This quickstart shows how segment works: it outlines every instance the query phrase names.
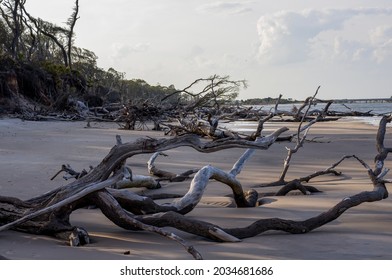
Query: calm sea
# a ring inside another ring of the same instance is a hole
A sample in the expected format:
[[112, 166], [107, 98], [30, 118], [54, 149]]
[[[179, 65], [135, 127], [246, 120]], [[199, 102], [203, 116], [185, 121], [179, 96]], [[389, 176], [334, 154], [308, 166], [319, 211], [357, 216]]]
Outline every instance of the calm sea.
[[[392, 114], [392, 103], [348, 103], [346, 104], [332, 104], [329, 109], [330, 111], [345, 112], [349, 113], [351, 108], [351, 111], [363, 112], [364, 113], [369, 112], [375, 115], [379, 115], [380, 116], [368, 117], [350, 117], [351, 119], [365, 122], [374, 125], [378, 125], [380, 119], [382, 115], [387, 115]], [[282, 110], [291, 111], [295, 105], [298, 108], [302, 104], [283, 104], [279, 105], [278, 109]], [[319, 103], [315, 105], [310, 109], [323, 109], [326, 104], [324, 103]], [[266, 106], [261, 106], [263, 110], [269, 110], [275, 106], [273, 105], [264, 105]], [[346, 105], [347, 107], [343, 106]]]
[[[333, 103], [328, 110], [332, 111], [345, 112], [350, 112], [350, 108], [352, 111], [365, 112], [369, 112], [369, 111], [373, 114], [392, 114], [392, 103], [352, 103], [344, 104], [348, 107], [346, 107], [342, 104], [335, 104]], [[302, 104], [298, 103], [299, 104], [282, 104], [277, 107], [281, 110], [291, 111], [294, 105], [298, 108]], [[315, 105], [310, 109], [323, 109], [326, 104], [324, 103], [319, 103]], [[264, 110], [269, 110], [275, 106], [273, 105], [264, 105], [260, 107]]]
[[[378, 126], [380, 120], [382, 115], [387, 115], [392, 113], [392, 103], [350, 103], [344, 105], [348, 106], [346, 107], [341, 104], [332, 104], [330, 107], [330, 111], [345, 112], [355, 111], [364, 113], [369, 111], [373, 114], [381, 116], [367, 117], [344, 117], [352, 120], [364, 122], [373, 125]], [[236, 122], [228, 123], [224, 125], [226, 128], [236, 130], [234, 131], [250, 132], [254, 131], [257, 125], [257, 122], [247, 121], [240, 121]], [[302, 104], [282, 104], [278, 106], [279, 110], [287, 111], [291, 111], [295, 105], [298, 108]], [[264, 105], [260, 106], [262, 110], [268, 111], [272, 108], [274, 108], [274, 105]], [[325, 107], [325, 103], [319, 103], [310, 109], [322, 109]], [[390, 123], [388, 126], [392, 126]]]

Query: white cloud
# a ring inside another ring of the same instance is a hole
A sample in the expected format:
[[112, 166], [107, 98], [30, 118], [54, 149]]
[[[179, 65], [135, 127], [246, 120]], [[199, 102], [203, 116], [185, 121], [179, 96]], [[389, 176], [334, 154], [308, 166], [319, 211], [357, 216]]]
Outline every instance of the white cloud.
[[347, 36], [346, 23], [353, 19], [360, 16], [369, 17], [382, 15], [392, 17], [392, 9], [364, 8], [358, 8], [356, 9], [338, 9], [316, 10], [305, 10], [300, 12], [288, 11], [284, 11], [260, 17], [257, 26], [260, 43], [258, 51], [258, 58], [260, 62], [278, 64], [282, 64], [294, 62], [298, 62], [316, 58], [339, 59], [346, 59], [351, 61], [355, 61], [372, 58], [378, 62], [385, 60], [392, 55], [391, 50], [392, 41], [391, 43], [392, 28], [377, 29], [372, 31], [364, 24], [360, 25], [361, 32], [368, 32], [369, 36], [364, 40]]
[[377, 63], [382, 63], [388, 61], [390, 61], [392, 57], [392, 39], [389, 39], [381, 44], [379, 47], [375, 48], [373, 52], [372, 51], [372, 56]]
[[251, 12], [253, 9], [248, 5], [252, 3], [253, 2], [236, 2], [228, 1], [230, 2], [223, 1], [220, 1], [216, 2], [205, 4], [199, 7], [198, 10], [203, 12], [217, 14], [239, 15]]
[[374, 47], [372, 54], [372, 57], [377, 63], [381, 63], [387, 60], [391, 60], [392, 58], [392, 25], [389, 26], [385, 25], [384, 26], [380, 26], [370, 32], [370, 35], [371, 43]]
[[246, 58], [244, 58], [242, 54], [239, 56], [233, 53], [220, 51], [221, 52], [209, 52], [205, 50], [205, 49], [198, 45], [194, 45], [191, 49], [186, 58], [189, 64], [198, 69], [211, 70], [211, 71], [219, 69], [221, 72], [223, 68], [226, 72], [231, 69], [237, 69], [247, 63]]
[[311, 56], [322, 58], [325, 60], [331, 59], [355, 62], [367, 62], [380, 64], [390, 62], [392, 59], [392, 26], [379, 26], [367, 32], [366, 40], [358, 40], [348, 39], [338, 34], [333, 39], [333, 43], [329, 44], [325, 43], [321, 44], [322, 40], [322, 36], [316, 37], [316, 40], [311, 40], [312, 44], [311, 49]]
[[199, 45], [194, 45], [189, 52], [186, 57], [187, 60], [189, 64], [198, 68], [205, 68], [212, 67], [215, 63], [210, 59], [206, 57], [205, 49], [203, 48]]
[[111, 47], [112, 51], [111, 58], [114, 60], [123, 59], [133, 53], [137, 53], [146, 52], [150, 48], [150, 44], [148, 43], [139, 43], [132, 45], [120, 43], [113, 43]]
[[324, 61], [341, 61], [356, 62], [367, 61], [371, 60], [372, 52], [372, 47], [368, 43], [354, 40], [350, 40], [344, 37], [339, 34], [333, 34], [333, 36], [329, 36], [330, 34], [326, 36], [321, 35], [309, 40], [309, 51], [308, 56], [304, 59], [312, 59]]
[[149, 43], [139, 43], [137, 44], [136, 44], [130, 47], [130, 51], [133, 52], [145, 52], [149, 49], [150, 45]]
[[194, 45], [191, 49], [191, 50], [188, 56], [189, 58], [193, 58], [194, 57], [199, 56], [205, 53], [205, 51], [202, 47], [198, 45]]
[[371, 31], [370, 34], [371, 42], [374, 44], [378, 44], [384, 42], [386, 38], [392, 38], [392, 25], [385, 25], [383, 26], [379, 26]]

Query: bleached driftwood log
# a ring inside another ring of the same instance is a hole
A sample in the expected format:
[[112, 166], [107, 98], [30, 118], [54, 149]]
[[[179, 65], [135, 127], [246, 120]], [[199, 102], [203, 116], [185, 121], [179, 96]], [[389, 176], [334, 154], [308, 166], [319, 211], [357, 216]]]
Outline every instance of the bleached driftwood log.
[[[259, 141], [234, 140], [205, 142], [195, 135], [188, 135], [167, 139], [158, 139], [144, 138], [132, 143], [124, 143], [118, 138], [117, 143], [99, 165], [83, 176], [65, 186], [56, 189], [43, 195], [24, 201], [10, 197], [0, 197], [0, 230], [12, 229], [37, 234], [53, 235], [67, 240], [73, 245], [81, 245], [89, 242], [87, 231], [81, 228], [75, 227], [70, 224], [69, 215], [76, 209], [90, 205], [95, 205], [116, 224], [124, 228], [136, 230], [140, 229], [152, 231], [176, 240], [184, 245], [181, 239], [154, 226], [150, 227], [135, 219], [132, 213], [124, 210], [136, 209], [128, 206], [136, 200], [143, 205], [138, 209], [134, 210], [135, 214], [150, 212], [154, 213], [159, 212], [164, 208], [157, 208], [149, 211], [143, 210], [149, 206], [142, 201], [151, 199], [132, 196], [122, 190], [114, 190], [119, 182], [129, 181], [133, 178], [124, 166], [126, 159], [138, 154], [155, 152], [167, 150], [182, 146], [189, 146], [200, 152], [214, 152], [224, 149], [235, 147], [250, 147], [260, 149], [266, 149], [273, 144], [278, 136], [288, 129], [282, 127]], [[174, 205], [166, 207], [165, 211], [188, 212], [197, 204], [187, 198], [176, 202], [179, 206]], [[195, 259], [200, 257], [190, 246], [185, 246], [189, 252], [193, 252]], [[194, 194], [195, 188], [189, 192]], [[240, 191], [234, 189], [235, 193]], [[218, 178], [220, 176], [212, 174]]]
[[[209, 179], [213, 178], [230, 186], [238, 206], [248, 207], [254, 204], [255, 191], [244, 192], [236, 177], [252, 154], [255, 148], [267, 149], [286, 128], [280, 129], [268, 136], [253, 142], [241, 141], [225, 141], [203, 142], [198, 138], [188, 136], [169, 139], [144, 139], [131, 143], [122, 144], [120, 140], [99, 165], [86, 175], [65, 186], [43, 195], [26, 201], [22, 201], [16, 198], [0, 197], [0, 230], [12, 229], [37, 234], [53, 235], [68, 239], [72, 245], [81, 245], [89, 240], [86, 230], [72, 226], [69, 222], [69, 216], [74, 210], [91, 204], [95, 205], [116, 225], [128, 230], [143, 230], [157, 233], [178, 242], [196, 259], [200, 259], [201, 255], [196, 249], [181, 238], [162, 227], [171, 227], [216, 241], [225, 242], [237, 242], [244, 238], [250, 237], [269, 230], [277, 230], [293, 233], [306, 233], [336, 219], [347, 210], [365, 202], [372, 202], [384, 199], [389, 195], [385, 185], [391, 181], [384, 179], [388, 170], [384, 168], [384, 162], [392, 148], [385, 148], [384, 143], [387, 122], [391, 122], [392, 117], [382, 117], [376, 139], [378, 152], [375, 162], [375, 168], [371, 169], [367, 164], [356, 156], [352, 156], [366, 169], [373, 186], [373, 190], [362, 192], [344, 199], [325, 212], [303, 221], [295, 221], [276, 218], [258, 220], [248, 226], [241, 228], [223, 228], [213, 224], [198, 220], [189, 218], [183, 215], [191, 210], [200, 199]], [[128, 189], [119, 189], [111, 188], [120, 180], [127, 180], [131, 176], [124, 168], [125, 160], [134, 155], [142, 153], [152, 153], [170, 149], [181, 146], [190, 146], [201, 152], [212, 152], [231, 147], [249, 147], [228, 173], [214, 167], [210, 166], [203, 167], [194, 177], [189, 190], [185, 196], [167, 205], [157, 205], [151, 199], [131, 193]]]
[[159, 155], [167, 156], [166, 154], [161, 152], [158, 152], [153, 154], [150, 158], [147, 163], [147, 167], [149, 174], [156, 176], [160, 178], [159, 180], [167, 180], [173, 182], [178, 182], [183, 181], [190, 178], [189, 176], [199, 171], [197, 168], [188, 170], [180, 174], [178, 174], [163, 170], [157, 168], [155, 164], [155, 161]]

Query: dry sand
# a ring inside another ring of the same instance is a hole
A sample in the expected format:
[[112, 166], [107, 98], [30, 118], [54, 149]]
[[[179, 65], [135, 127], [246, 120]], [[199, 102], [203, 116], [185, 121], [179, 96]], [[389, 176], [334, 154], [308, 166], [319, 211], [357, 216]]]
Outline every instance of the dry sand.
[[[94, 123], [92, 128], [85, 128], [84, 122], [31, 122], [14, 119], [0, 119], [0, 196], [13, 196], [24, 199], [39, 195], [67, 183], [59, 175], [54, 181], [49, 180], [60, 168], [62, 164], [67, 163], [77, 170], [98, 164], [115, 142], [115, 134], [121, 134], [123, 141], [132, 141], [142, 136], [161, 137], [162, 133], [147, 131], [121, 131], [116, 124]], [[293, 235], [277, 232], [268, 232], [239, 243], [217, 243], [174, 230], [178, 234], [196, 247], [206, 259], [303, 259], [307, 260], [378, 259], [392, 259], [392, 204], [390, 198], [382, 201], [364, 204], [349, 210], [337, 220], [310, 233], [302, 235]], [[33, 235], [11, 231], [0, 232], [0, 254], [10, 259], [54, 259], [58, 260], [65, 259], [192, 259], [181, 246], [160, 236], [151, 233], [126, 231], [114, 225], [96, 209], [83, 209], [72, 213], [72, 224], [84, 227], [90, 233], [92, 244], [74, 248], [68, 246], [63, 242], [50, 237]], [[353, 160], [347, 160], [339, 168], [345, 175], [338, 177], [330, 175], [317, 178], [311, 183], [324, 193], [306, 196], [292, 195], [285, 197], [271, 197], [264, 199], [265, 204], [256, 208], [239, 209], [234, 208], [228, 187], [215, 182], [210, 182], [204, 198], [200, 204], [189, 216], [217, 224], [224, 227], [243, 227], [258, 219], [272, 217], [300, 220], [316, 215], [328, 209], [345, 197], [366, 190], [371, 190], [372, 186], [363, 167]], [[375, 154], [375, 141], [376, 127], [349, 120], [341, 120], [336, 122], [318, 123], [311, 129], [309, 137], [324, 136], [321, 140], [330, 143], [308, 143], [294, 157], [286, 179], [292, 179], [324, 169], [347, 154], [355, 154], [371, 165]], [[160, 168], [177, 172], [210, 164], [229, 171], [231, 166], [242, 153], [243, 149], [234, 149], [208, 154], [198, 153], [189, 148], [179, 148], [168, 152], [169, 158], [160, 158], [156, 163]], [[273, 181], [278, 178], [286, 152], [285, 146], [290, 143], [276, 143], [266, 151], [257, 151], [238, 177], [246, 190], [254, 184]], [[135, 174], [147, 174], [146, 165], [149, 155], [140, 155], [129, 159], [128, 163]], [[163, 185], [159, 192], [182, 194], [186, 192], [190, 181]], [[284, 124], [268, 124], [265, 130], [271, 130]], [[277, 188], [257, 189], [263, 193]], [[292, 133], [296, 128], [292, 124], [288, 124]], [[386, 166], [391, 167], [392, 163], [387, 159]]]

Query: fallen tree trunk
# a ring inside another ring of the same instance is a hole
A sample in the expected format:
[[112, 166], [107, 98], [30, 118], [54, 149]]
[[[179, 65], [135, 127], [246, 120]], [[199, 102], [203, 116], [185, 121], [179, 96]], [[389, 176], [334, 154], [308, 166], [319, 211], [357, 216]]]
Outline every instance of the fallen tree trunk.
[[[71, 245], [82, 245], [90, 241], [86, 230], [71, 225], [69, 221], [69, 215], [76, 209], [90, 205], [106, 205], [102, 212], [108, 207], [114, 212], [121, 213], [123, 222], [113, 219], [114, 224], [119, 224], [128, 229], [148, 229], [144, 225], [134, 222], [132, 215], [127, 212], [123, 212], [122, 208], [111, 194], [106, 192], [104, 197], [94, 195], [108, 188], [117, 188], [133, 178], [124, 166], [126, 159], [138, 154], [162, 151], [182, 146], [189, 146], [200, 152], [213, 152], [234, 147], [250, 147], [260, 149], [266, 149], [273, 144], [279, 135], [287, 130], [287, 128], [280, 128], [271, 134], [256, 141], [236, 140], [205, 142], [195, 135], [188, 135], [181, 137], [166, 139], [140, 139], [133, 143], [121, 143], [121, 139], [117, 139], [117, 143], [99, 165], [73, 182], [48, 193], [25, 201], [20, 200], [16, 198], [0, 197], [0, 231], [11, 229], [37, 234], [53, 235], [68, 240]], [[188, 195], [163, 210], [174, 210], [178, 212], [186, 213], [190, 211], [196, 206], [202, 195], [207, 183], [199, 185], [197, 183], [189, 190]], [[217, 168], [206, 171], [208, 176], [228, 183], [233, 189], [233, 193], [238, 196], [239, 206], [247, 206], [249, 196], [243, 193], [241, 187], [232, 176], [227, 178]], [[132, 200], [121, 192], [112, 190], [117, 197], [123, 196], [118, 200], [128, 205], [132, 205]], [[169, 237], [173, 236], [155, 228], [150, 228], [150, 230]], [[134, 211], [138, 213], [144, 213], [143, 207]], [[116, 201], [116, 205], [107, 205], [108, 201]], [[163, 209], [155, 206], [154, 213]], [[204, 178], [205, 170], [198, 178]], [[253, 198], [251, 204], [255, 203]], [[174, 238], [179, 242], [179, 238]], [[193, 255], [198, 258], [197, 254]]]
[[180, 182], [190, 178], [189, 176], [199, 171], [199, 169], [194, 169], [188, 170], [180, 174], [178, 174], [163, 170], [159, 169], [155, 166], [155, 161], [159, 155], [167, 156], [166, 154], [159, 152], [153, 154], [147, 163], [148, 172], [152, 175], [156, 176], [160, 178], [159, 181], [163, 180], [167, 180], [171, 182]]
[[[86, 230], [70, 225], [69, 216], [76, 209], [90, 205], [95, 205], [116, 225], [129, 230], [142, 230], [156, 233], [180, 243], [196, 260], [201, 258], [200, 253], [180, 237], [162, 228], [167, 226], [217, 241], [226, 242], [237, 242], [241, 239], [257, 235], [268, 230], [277, 230], [293, 233], [307, 233], [337, 218], [347, 210], [363, 203], [385, 199], [388, 195], [385, 183], [390, 182], [384, 179], [387, 172], [384, 168], [384, 161], [391, 149], [384, 146], [386, 124], [391, 121], [392, 117], [385, 117], [381, 120], [377, 138], [377, 148], [378, 152], [374, 171], [362, 160], [354, 156], [366, 169], [374, 189], [345, 198], [327, 211], [305, 221], [293, 221], [276, 218], [258, 220], [248, 226], [241, 228], [222, 228], [216, 225], [183, 216], [195, 207], [200, 200], [210, 179], [215, 179], [229, 186], [232, 190], [237, 207], [252, 207], [257, 205], [257, 193], [253, 190], [245, 192], [236, 177], [241, 171], [244, 165], [256, 149], [268, 149], [287, 128], [282, 128], [265, 137], [252, 141], [237, 140], [213, 141], [201, 141], [198, 137], [190, 135], [167, 139], [142, 139], [132, 143], [117, 143], [99, 165], [82, 177], [65, 186], [43, 195], [26, 201], [8, 197], [0, 197], [0, 230], [12, 229], [37, 234], [53, 235], [68, 240], [71, 245], [81, 245], [90, 241]], [[131, 175], [124, 166], [127, 159], [137, 154], [159, 152], [181, 146], [189, 146], [200, 152], [213, 152], [233, 147], [245, 147], [249, 148], [233, 166], [229, 173], [211, 166], [205, 166], [196, 173], [187, 194], [169, 204], [158, 205], [152, 199], [134, 194], [127, 189], [116, 189], [117, 182], [131, 180]]]

